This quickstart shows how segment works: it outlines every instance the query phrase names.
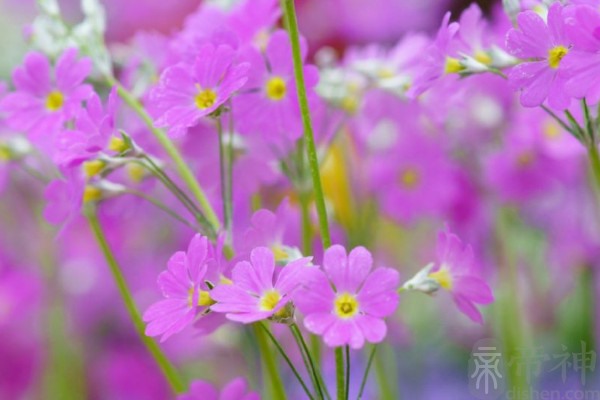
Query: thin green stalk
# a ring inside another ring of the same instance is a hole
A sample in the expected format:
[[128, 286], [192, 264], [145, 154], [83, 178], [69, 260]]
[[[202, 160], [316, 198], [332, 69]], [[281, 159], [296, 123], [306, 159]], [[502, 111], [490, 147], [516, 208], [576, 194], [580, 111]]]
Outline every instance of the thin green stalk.
[[116, 86], [118, 94], [123, 100], [127, 104], [137, 113], [173, 161], [181, 178], [186, 184], [193, 195], [198, 202], [203, 212], [206, 216], [212, 227], [215, 231], [219, 231], [220, 226], [220, 222], [207, 197], [188, 165], [177, 148], [164, 131], [155, 126], [152, 118], [145, 109], [138, 99], [117, 81], [111, 77], [108, 79], [110, 86]]
[[337, 399], [342, 400], [346, 398], [345, 391], [345, 385], [344, 378], [345, 380], [344, 369], [344, 362], [343, 347], [336, 347], [335, 350], [336, 375]]
[[202, 231], [198, 227], [191, 224], [183, 217], [163, 203], [159, 200], [143, 192], [133, 189], [126, 189], [125, 192], [126, 193], [139, 197], [149, 202], [164, 212], [171, 217], [192, 229], [198, 232]]
[[314, 388], [320, 399], [323, 399], [324, 397], [323, 389], [321, 384], [323, 380], [320, 375], [320, 373], [317, 369], [315, 365], [309, 349], [307, 345], [301, 332], [296, 324], [292, 323], [290, 326], [290, 329], [297, 343], [304, 360], [307, 371], [311, 378]]
[[600, 189], [600, 157], [598, 149], [596, 144], [592, 144], [592, 145], [588, 147], [588, 154], [593, 177], [596, 185], [596, 189]]
[[232, 208], [231, 187], [229, 187], [229, 176], [231, 173], [229, 160], [224, 147], [226, 146], [222, 124], [220, 117], [216, 119], [217, 134], [218, 132], [219, 154], [220, 178], [221, 194], [223, 205], [223, 213], [226, 236], [225, 241], [227, 245], [231, 245], [232, 231], [231, 233], [232, 225]]
[[145, 329], [144, 323], [132, 297], [131, 292], [126, 282], [120, 267], [110, 248], [99, 221], [96, 213], [95, 206], [88, 203], [85, 207], [85, 213], [92, 231], [98, 244], [101, 249], [110, 269], [128, 313], [141, 340], [151, 354], [157, 364], [174, 392], [181, 393], [186, 390], [186, 386], [178, 374], [175, 368], [170, 362], [153, 339], [145, 335], [144, 331]]
[[234, 127], [233, 112], [231, 103], [230, 101], [229, 110], [229, 122], [228, 131], [227, 154], [227, 171], [228, 199], [227, 197], [228, 214], [230, 217], [229, 225], [227, 229], [229, 233], [229, 245], [233, 246], [233, 236], [232, 232], [233, 228], [233, 167], [235, 155], [234, 152]]
[[349, 347], [347, 344], [345, 347], [345, 358], [346, 362], [345, 371], [345, 399], [348, 400], [349, 394], [350, 371], [350, 360]]
[[321, 180], [318, 159], [308, 103], [303, 68], [303, 62], [300, 49], [299, 36], [294, 0], [281, 0], [285, 21], [291, 40], [295, 80], [297, 89], [297, 93], [303, 124], [303, 136], [306, 147], [308, 161], [311, 173], [321, 234], [324, 247], [328, 248], [331, 244], [327, 214]]
[[359, 392], [357, 398], [357, 400], [361, 400], [366, 384], [368, 377], [373, 361], [376, 352], [377, 346], [373, 344], [368, 360], [366, 368], [361, 381]]
[[265, 390], [269, 390], [269, 396], [265, 397], [277, 400], [286, 400], [286, 395], [275, 357], [269, 344], [267, 341], [268, 336], [270, 333], [266, 327], [260, 323], [253, 324], [254, 332], [257, 340], [259, 351], [263, 364], [263, 383]]
[[306, 384], [298, 372], [293, 363], [288, 356], [283, 348], [267, 327], [261, 322], [259, 322], [255, 325], [258, 325], [275, 346], [290, 368], [307, 395], [310, 400], [315, 400], [311, 393]]
[[[313, 188], [319, 223], [322, 242], [325, 249], [330, 248], [331, 242], [327, 213], [321, 179], [318, 159], [313, 130], [307, 98], [306, 88], [303, 69], [303, 62], [300, 47], [299, 35], [294, 0], [281, 0], [281, 5], [283, 12], [286, 26], [289, 33], [291, 42], [295, 81], [303, 125], [303, 136], [306, 148], [307, 156], [312, 178]], [[339, 399], [345, 399], [344, 368], [344, 357], [342, 348], [335, 348], [337, 393]]]
[[141, 165], [146, 168], [163, 183], [164, 186], [175, 195], [179, 201], [183, 204], [194, 217], [199, 224], [203, 227], [208, 237], [216, 238], [216, 233], [210, 223], [193, 202], [177, 185], [160, 166], [159, 166], [147, 155], [143, 155], [142, 158], [146, 163], [140, 162]]

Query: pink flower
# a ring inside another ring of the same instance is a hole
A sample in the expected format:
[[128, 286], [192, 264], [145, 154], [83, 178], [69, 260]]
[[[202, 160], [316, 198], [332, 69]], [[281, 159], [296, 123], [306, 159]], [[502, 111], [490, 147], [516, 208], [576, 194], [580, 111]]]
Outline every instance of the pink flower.
[[[161, 273], [158, 278], [158, 283], [165, 298], [149, 307], [144, 314], [143, 320], [148, 323], [145, 333], [149, 336], [155, 336], [162, 335], [161, 343], [172, 335], [181, 331], [196, 320], [197, 316], [205, 316], [209, 311], [208, 307], [213, 303], [209, 287], [206, 282], [207, 271], [217, 260], [211, 257], [212, 251], [207, 238], [198, 234], [193, 237], [186, 252], [180, 251], [175, 253], [168, 261], [167, 270]], [[216, 324], [213, 317], [203, 317], [196, 326], [202, 327], [204, 321], [207, 325], [206, 331], [214, 330]]]
[[566, 77], [561, 61], [569, 52], [570, 43], [565, 33], [563, 10], [561, 3], [556, 1], [549, 9], [547, 23], [536, 13], [532, 11], [526, 11], [519, 14], [517, 18], [519, 29], [511, 29], [507, 35], [507, 48], [511, 54], [522, 59], [534, 60], [529, 62], [524, 62], [514, 67], [508, 75], [509, 82], [516, 89], [521, 90], [521, 104], [525, 107], [535, 107], [541, 105], [546, 99], [551, 107], [557, 109], [567, 109], [570, 103], [570, 98], [565, 90]]
[[115, 88], [111, 92], [108, 99], [106, 110], [104, 110], [100, 99], [96, 93], [92, 93], [86, 104], [86, 108], [81, 110], [76, 118], [75, 125], [76, 130], [65, 130], [60, 132], [56, 138], [56, 145], [57, 151], [54, 157], [54, 161], [60, 166], [64, 166], [69, 167], [80, 164], [84, 161], [94, 157], [102, 150], [107, 150], [110, 138], [116, 134], [115, 123], [115, 116], [117, 109], [117, 94]]
[[[251, 135], [258, 135], [266, 142], [279, 145], [280, 149], [287, 149], [302, 135], [302, 125], [297, 97], [292, 58], [291, 44], [287, 33], [281, 30], [274, 33], [269, 41], [264, 54], [250, 48], [247, 55], [252, 64], [252, 68], [247, 87], [252, 90], [239, 96], [234, 99], [233, 108], [240, 133]], [[313, 88], [318, 80], [318, 70], [313, 66], [305, 66], [304, 71], [309, 100], [314, 99], [315, 95]], [[302, 57], [306, 57], [306, 46], [303, 40], [301, 44]]]
[[582, 5], [571, 8], [565, 22], [565, 29], [574, 46], [565, 57], [562, 63], [569, 76], [566, 85], [567, 91], [575, 97], [580, 98], [586, 97], [589, 103], [595, 103], [600, 102], [600, 13], [596, 8]]
[[478, 323], [483, 323], [482, 315], [474, 304], [490, 304], [494, 299], [491, 290], [485, 281], [479, 277], [475, 269], [473, 252], [470, 245], [465, 246], [457, 235], [443, 230], [438, 237], [436, 262], [429, 265], [402, 286], [406, 289], [422, 291], [428, 293], [434, 293], [441, 288], [450, 292], [457, 307], [472, 320]]
[[297, 294], [294, 299], [297, 308], [305, 315], [304, 325], [312, 333], [323, 336], [325, 343], [332, 347], [347, 345], [355, 349], [361, 348], [365, 341], [376, 343], [381, 342], [386, 335], [387, 328], [383, 319], [393, 314], [398, 304], [399, 273], [391, 268], [377, 268], [372, 271], [372, 257], [369, 251], [362, 247], [355, 247], [348, 256], [343, 246], [335, 245], [326, 250], [323, 264], [324, 270], [314, 270], [310, 279]]
[[248, 384], [244, 378], [239, 377], [229, 382], [220, 392], [212, 385], [206, 382], [197, 380], [192, 382], [188, 393], [177, 396], [177, 400], [259, 400], [260, 396], [256, 393], [252, 392], [248, 393]]
[[253, 249], [250, 255], [250, 262], [246, 261], [238, 262], [232, 270], [232, 284], [223, 283], [212, 290], [211, 295], [217, 303], [212, 306], [211, 310], [223, 313], [231, 320], [246, 323], [250, 323], [274, 316], [279, 317], [288, 316], [284, 308], [291, 300], [292, 296], [299, 287], [303, 280], [313, 268], [307, 266], [311, 258], [303, 258], [289, 263], [283, 267], [275, 268], [275, 258], [273, 252], [264, 246]]
[[449, 161], [440, 143], [422, 134], [412, 132], [410, 136], [406, 135], [401, 138], [391, 151], [384, 155], [380, 154], [376, 155], [370, 160], [369, 185], [379, 201], [384, 212], [400, 222], [409, 223], [420, 217], [441, 215], [449, 206], [457, 189], [452, 165]]
[[152, 106], [157, 116], [156, 125], [160, 127], [168, 127], [170, 136], [180, 136], [186, 133], [187, 129], [197, 124], [201, 118], [213, 113], [222, 105], [239, 89], [247, 82], [248, 63], [235, 63], [236, 52], [232, 47], [225, 45], [215, 45], [208, 43], [201, 47], [193, 64], [181, 63], [168, 68], [162, 73], [159, 84], [151, 93]]
[[78, 51], [74, 49], [69, 49], [62, 54], [53, 71], [46, 56], [37, 52], [32, 52], [27, 55], [23, 65], [15, 70], [13, 74], [13, 81], [17, 91], [7, 95], [0, 103], [0, 109], [7, 114], [7, 124], [14, 129], [25, 132], [34, 137], [40, 137], [44, 135], [51, 135], [61, 130], [65, 122], [74, 116], [81, 106], [81, 102], [91, 94], [92, 88], [83, 82], [90, 72], [92, 65], [90, 60], [86, 58], [77, 60]]

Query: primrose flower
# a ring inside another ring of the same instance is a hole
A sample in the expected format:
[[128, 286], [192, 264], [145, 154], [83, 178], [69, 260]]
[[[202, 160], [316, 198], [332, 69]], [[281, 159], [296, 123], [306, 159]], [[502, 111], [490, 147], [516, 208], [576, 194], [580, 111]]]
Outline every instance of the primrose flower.
[[81, 102], [87, 98], [92, 92], [91, 86], [83, 83], [90, 72], [92, 65], [88, 58], [77, 59], [79, 53], [74, 49], [69, 49], [62, 53], [53, 70], [46, 55], [36, 52], [30, 52], [26, 57], [23, 65], [15, 70], [13, 74], [13, 80], [16, 91], [7, 95], [0, 103], [0, 110], [6, 114], [6, 122], [11, 128], [28, 134], [35, 138], [51, 135], [61, 130], [65, 122], [75, 116], [81, 106]]
[[59, 133], [56, 138], [56, 153], [53, 160], [60, 166], [70, 167], [79, 164], [88, 159], [92, 158], [99, 152], [106, 149], [110, 144], [110, 139], [116, 134], [115, 123], [115, 116], [117, 109], [117, 95], [116, 88], [111, 91], [108, 100], [107, 105], [105, 110], [99, 97], [96, 93], [92, 93], [86, 103], [86, 108], [80, 110], [79, 115], [76, 117], [74, 130], [64, 130]]
[[478, 323], [483, 323], [482, 315], [474, 304], [490, 304], [494, 299], [491, 290], [485, 281], [476, 274], [474, 266], [474, 258], [471, 246], [463, 246], [462, 242], [458, 236], [449, 232], [443, 231], [439, 233], [437, 248], [437, 259], [435, 263], [431, 263], [403, 285], [404, 290], [418, 290], [430, 294], [435, 293], [440, 289], [444, 289], [450, 292], [457, 307], [472, 320]]
[[522, 63], [512, 68], [508, 75], [509, 83], [516, 89], [521, 90], [520, 102], [525, 107], [537, 107], [547, 100], [550, 107], [557, 109], [567, 109], [570, 103], [570, 98], [565, 90], [566, 77], [562, 59], [570, 52], [570, 42], [565, 33], [565, 26], [563, 14], [563, 8], [559, 1], [550, 6], [547, 18], [547, 24], [535, 11], [526, 11], [519, 14], [517, 18], [519, 28], [510, 30], [507, 35], [507, 47], [509, 52], [518, 58], [530, 60]]
[[307, 329], [314, 334], [321, 335], [328, 346], [335, 347], [347, 345], [355, 349], [361, 348], [365, 341], [377, 343], [383, 340], [387, 332], [387, 328], [383, 318], [393, 315], [399, 300], [397, 292], [399, 284], [399, 273], [391, 268], [377, 268], [372, 270], [373, 261], [370, 252], [362, 247], [355, 247], [348, 256], [342, 245], [334, 245], [325, 251], [323, 264], [324, 272], [319, 269], [313, 270], [310, 277], [294, 299], [297, 309], [305, 315], [304, 324]]
[[289, 263], [283, 267], [275, 268], [275, 256], [269, 248], [259, 247], [253, 250], [250, 255], [250, 262], [246, 261], [238, 262], [232, 270], [231, 284], [225, 283], [219, 285], [212, 290], [211, 295], [216, 302], [210, 309], [217, 312], [226, 313], [227, 318], [234, 321], [245, 323], [250, 323], [271, 317], [284, 319], [290, 316], [290, 312], [286, 307], [308, 273], [313, 269], [309, 265], [310, 258], [303, 258]]
[[566, 85], [567, 92], [577, 98], [586, 97], [588, 102], [593, 104], [600, 102], [600, 37], [598, 33], [600, 29], [600, 13], [596, 7], [582, 5], [571, 8], [566, 22], [565, 29], [574, 46], [565, 57], [562, 63], [569, 76]]
[[248, 392], [248, 383], [244, 378], [239, 377], [229, 382], [220, 392], [211, 384], [200, 380], [191, 382], [190, 389], [187, 393], [178, 396], [176, 400], [260, 400], [260, 396], [256, 393], [252, 392]]
[[[265, 142], [280, 144], [285, 147], [293, 144], [302, 134], [302, 127], [294, 77], [291, 44], [286, 32], [279, 30], [272, 34], [264, 54], [252, 49], [247, 52], [247, 58], [252, 64], [252, 69], [246, 87], [251, 90], [235, 98], [233, 104], [233, 110], [240, 133], [250, 135], [259, 135]], [[318, 70], [313, 66], [304, 66], [304, 72], [309, 101], [315, 98], [315, 93], [313, 89], [318, 80]], [[302, 58], [306, 56], [306, 45], [303, 39], [301, 44]]]
[[151, 104], [157, 117], [155, 121], [157, 126], [168, 128], [171, 136], [175, 137], [185, 134], [188, 128], [197, 124], [201, 118], [210, 115], [218, 109], [239, 89], [246, 83], [249, 63], [235, 63], [236, 54], [234, 49], [227, 45], [215, 45], [208, 43], [201, 47], [193, 64], [180, 63], [166, 69], [161, 75], [159, 84], [150, 94]]
[[285, 263], [301, 257], [300, 250], [284, 243], [290, 243], [291, 228], [290, 228], [293, 218], [289, 218], [294, 214], [288, 199], [286, 198], [281, 203], [275, 212], [265, 209], [258, 210], [251, 216], [251, 226], [245, 231], [243, 243], [249, 253], [252, 249], [261, 246], [269, 247], [272, 251], [275, 257], [277, 263]]
[[[184, 328], [193, 323], [198, 316], [203, 316], [208, 313], [210, 305], [214, 303], [211, 297], [210, 288], [204, 280], [211, 262], [208, 238], [198, 234], [193, 237], [186, 252], [179, 251], [172, 255], [167, 264], [167, 271], [162, 272], [158, 278], [158, 283], [165, 299], [150, 306], [143, 315], [143, 320], [148, 323], [145, 333], [149, 336], [162, 336], [160, 341], [163, 342], [175, 333], [181, 332]], [[206, 320], [213, 322], [211, 318]]]

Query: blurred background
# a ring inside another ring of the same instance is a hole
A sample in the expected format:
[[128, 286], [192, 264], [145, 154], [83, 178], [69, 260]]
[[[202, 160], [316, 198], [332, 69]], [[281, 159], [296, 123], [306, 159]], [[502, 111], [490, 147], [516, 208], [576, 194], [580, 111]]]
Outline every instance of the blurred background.
[[[39, 190], [17, 182], [1, 194], [0, 271], [0, 399], [166, 399], [169, 392], [153, 363], [135, 337], [106, 270], [84, 224], [54, 238], [55, 232], [49, 227], [37, 234], [43, 203], [17, 204], [10, 198], [40, 198]], [[493, 287], [500, 303], [485, 310], [486, 321], [497, 321], [480, 328], [464, 318], [456, 319], [457, 310], [443, 298], [432, 301], [419, 293], [402, 296], [399, 320], [390, 321], [390, 340], [381, 350], [372, 374], [373, 382], [388, 374], [386, 398], [455, 400], [475, 398], [469, 391], [468, 365], [473, 347], [480, 339], [501, 336], [510, 341], [513, 329], [527, 334], [526, 347], [512, 359], [522, 370], [523, 375], [532, 374], [538, 388], [551, 391], [556, 388], [582, 390], [582, 370], [587, 379], [588, 398], [599, 398], [598, 371], [576, 367], [578, 360], [591, 361], [598, 310], [593, 309], [600, 285], [589, 256], [581, 269], [579, 241], [571, 235], [561, 242], [566, 247], [559, 250], [537, 225], [529, 223], [523, 215], [537, 221], [545, 219], [527, 208], [502, 211], [500, 221], [488, 221], [487, 232], [499, 230], [513, 251], [507, 264], [526, 264], [529, 272], [512, 279], [510, 284]], [[408, 32], [420, 31], [433, 35], [447, 9], [456, 17], [472, 2], [461, 0], [298, 0], [300, 28], [309, 41], [312, 54], [326, 45], [342, 53], [346, 48], [374, 43], [392, 45]], [[171, 228], [159, 217], [153, 228], [136, 219], [118, 229], [113, 242], [128, 244], [118, 251], [123, 264], [137, 266], [130, 274], [140, 304], [147, 305], [157, 298], [156, 277], [173, 248], [184, 248], [189, 236]], [[254, 370], [244, 367], [244, 358], [229, 345], [233, 341], [244, 342], [233, 330], [224, 329], [209, 341], [199, 340], [190, 329], [164, 346], [190, 377], [202, 376], [220, 384], [237, 375], [248, 376], [251, 382], [260, 381]], [[105, 0], [108, 24], [107, 40], [112, 47], [127, 42], [140, 30], [174, 33], [201, 2], [194, 0]], [[0, 0], [0, 80], [9, 80], [12, 68], [20, 63], [27, 49], [23, 34], [35, 15], [35, 3], [27, 0]], [[430, 241], [440, 224], [429, 222], [410, 230], [381, 223], [380, 240], [393, 264], [412, 265], [402, 272], [403, 280], [411, 276], [427, 258], [416, 244]], [[78, 0], [64, 0], [59, 2], [68, 18], [77, 21], [80, 16]], [[553, 226], [557, 234], [569, 232], [576, 217], [566, 215]], [[485, 14], [497, 13], [500, 1], [478, 1]], [[520, 311], [528, 323], [515, 328], [514, 310]], [[364, 358], [356, 357], [356, 370], [364, 368]], [[473, 231], [468, 239], [477, 245], [478, 231]], [[482, 208], [500, 208], [497, 203], [485, 203]], [[517, 291], [521, 302], [511, 305]], [[480, 189], [465, 184], [464, 191]], [[333, 380], [333, 368], [326, 371]], [[149, 250], [148, 243], [158, 244]], [[598, 254], [595, 248], [587, 254]]]

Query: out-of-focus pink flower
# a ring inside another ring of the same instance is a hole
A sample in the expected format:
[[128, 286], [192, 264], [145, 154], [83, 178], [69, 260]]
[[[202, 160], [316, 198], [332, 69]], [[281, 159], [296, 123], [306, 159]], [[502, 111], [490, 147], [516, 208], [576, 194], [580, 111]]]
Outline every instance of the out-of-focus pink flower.
[[453, 168], [439, 143], [421, 134], [404, 134], [395, 147], [385, 155], [376, 155], [370, 162], [370, 179], [369, 183], [372, 191], [379, 201], [384, 212], [402, 222], [409, 223], [419, 217], [440, 215], [449, 205], [456, 189]]
[[[248, 91], [235, 98], [233, 102], [233, 110], [238, 128], [240, 133], [247, 135], [259, 135], [264, 141], [274, 145], [281, 151], [289, 149], [302, 133], [301, 117], [297, 98], [293, 67], [291, 45], [289, 38], [286, 32], [279, 30], [271, 36], [264, 54], [260, 54], [259, 50], [249, 49], [245, 55], [252, 65], [248, 82], [246, 86]], [[318, 79], [318, 70], [313, 66], [304, 66], [305, 81], [310, 101], [316, 96], [313, 89]], [[301, 45], [302, 58], [306, 57], [306, 45], [303, 39]]]
[[[181, 331], [186, 327], [194, 322], [197, 317], [208, 313], [208, 308], [213, 302], [211, 296], [210, 289], [205, 280], [210, 263], [215, 260], [210, 258], [211, 253], [207, 237], [196, 235], [191, 241], [186, 252], [180, 251], [175, 253], [168, 261], [167, 270], [161, 273], [158, 278], [158, 283], [165, 299], [154, 304], [147, 309], [143, 316], [144, 321], [148, 323], [145, 334], [149, 336], [161, 336], [161, 343], [172, 335]], [[206, 328], [206, 333], [218, 327], [218, 321], [213, 318], [201, 318], [196, 325], [201, 327], [203, 319], [212, 326]]]
[[174, 137], [184, 135], [188, 128], [197, 124], [201, 118], [213, 113], [246, 83], [249, 63], [235, 63], [236, 54], [234, 48], [224, 45], [205, 44], [200, 50], [193, 65], [182, 63], [168, 68], [162, 73], [159, 85], [151, 92], [152, 107], [157, 116], [156, 121], [157, 126], [168, 128], [170, 135]]
[[394, 313], [398, 303], [399, 273], [391, 268], [378, 268], [372, 270], [373, 263], [371, 253], [363, 247], [354, 248], [348, 256], [344, 247], [339, 245], [334, 245], [325, 251], [322, 270], [314, 270], [294, 299], [296, 306], [305, 316], [304, 325], [312, 333], [323, 336], [323, 340], [328, 346], [335, 347], [347, 345], [355, 349], [361, 348], [365, 341], [373, 343], [381, 342], [386, 335], [387, 328], [383, 319]]
[[406, 289], [422, 291], [428, 293], [434, 293], [441, 288], [450, 292], [455, 303], [461, 312], [477, 323], [483, 323], [482, 315], [474, 304], [490, 304], [494, 299], [491, 290], [485, 281], [479, 277], [475, 268], [473, 251], [470, 245], [464, 246], [462, 242], [458, 236], [447, 231], [443, 231], [439, 233], [436, 251], [437, 255], [435, 263], [430, 264], [402, 286]]
[[565, 21], [565, 31], [573, 45], [561, 63], [568, 75], [566, 86], [568, 93], [578, 98], [586, 97], [589, 103], [598, 103], [600, 99], [600, 12], [595, 8], [585, 5], [570, 8]]
[[54, 158], [55, 162], [60, 166], [69, 167], [80, 164], [84, 161], [94, 157], [99, 151], [106, 150], [110, 139], [116, 132], [115, 125], [115, 116], [117, 109], [117, 98], [116, 87], [111, 92], [108, 99], [106, 110], [103, 109], [102, 103], [98, 95], [94, 92], [87, 101], [85, 109], [81, 109], [76, 118], [75, 125], [76, 130], [64, 130], [57, 134], [56, 141], [56, 152]]
[[252, 392], [248, 392], [248, 384], [244, 378], [239, 377], [231, 381], [219, 392], [212, 384], [202, 381], [192, 381], [189, 392], [178, 396], [176, 400], [260, 400], [260, 396], [256, 393]]
[[211, 310], [223, 313], [231, 320], [245, 323], [249, 323], [272, 317], [288, 317], [284, 307], [290, 302], [295, 291], [297, 291], [308, 273], [313, 269], [308, 264], [311, 258], [303, 258], [289, 263], [285, 266], [276, 270], [274, 253], [266, 247], [257, 247], [250, 253], [250, 262], [246, 261], [238, 262], [232, 271], [232, 283], [224, 283], [214, 288], [211, 295], [217, 303], [211, 306]]
[[53, 135], [62, 129], [65, 122], [75, 116], [81, 106], [81, 102], [87, 98], [92, 92], [91, 86], [82, 83], [90, 73], [92, 65], [90, 60], [86, 58], [78, 59], [78, 52], [74, 49], [69, 49], [62, 54], [53, 70], [46, 55], [36, 52], [32, 52], [27, 55], [23, 65], [15, 70], [13, 74], [13, 80], [16, 91], [7, 95], [0, 104], [0, 109], [7, 115], [6, 122], [11, 128], [29, 134], [33, 139]]
[[570, 98], [565, 90], [566, 77], [562, 60], [569, 52], [570, 42], [565, 33], [563, 8], [560, 2], [555, 2], [549, 9], [547, 23], [536, 13], [532, 11], [526, 11], [519, 14], [517, 18], [519, 28], [510, 30], [507, 35], [507, 48], [512, 55], [525, 60], [534, 60], [524, 62], [511, 69], [508, 76], [510, 84], [516, 89], [521, 90], [521, 104], [525, 107], [535, 107], [543, 104], [546, 99], [551, 107], [557, 109], [567, 109], [570, 103]]

